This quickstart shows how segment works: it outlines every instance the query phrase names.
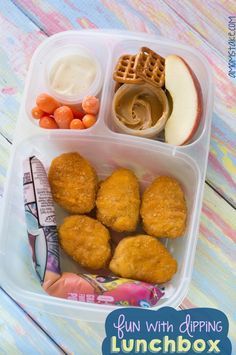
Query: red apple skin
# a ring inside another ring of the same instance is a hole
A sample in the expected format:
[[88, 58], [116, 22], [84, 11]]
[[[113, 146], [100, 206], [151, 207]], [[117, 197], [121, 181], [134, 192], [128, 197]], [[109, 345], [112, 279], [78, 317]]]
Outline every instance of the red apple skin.
[[183, 58], [179, 57], [185, 64], [189, 71], [194, 83], [196, 90], [198, 102], [197, 114], [195, 119], [195, 123], [193, 128], [188, 137], [181, 145], [183, 145], [189, 142], [195, 133], [200, 123], [202, 117], [203, 109], [203, 97], [201, 87], [199, 82], [194, 72], [193, 71]]

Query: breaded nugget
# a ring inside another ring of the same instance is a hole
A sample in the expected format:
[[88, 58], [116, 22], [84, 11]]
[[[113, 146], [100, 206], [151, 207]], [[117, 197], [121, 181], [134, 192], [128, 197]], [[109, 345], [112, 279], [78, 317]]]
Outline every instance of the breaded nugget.
[[157, 239], [148, 235], [138, 235], [136, 236], [124, 238], [118, 245], [109, 266], [110, 270], [115, 274], [122, 277], [153, 283], [163, 283], [170, 280], [177, 270], [177, 263], [162, 243]]
[[138, 181], [134, 173], [128, 169], [120, 168], [115, 171], [108, 178], [101, 182], [96, 201], [97, 211], [97, 219], [101, 221], [101, 222], [115, 231], [122, 232], [126, 231], [130, 232], [135, 230], [138, 222], [139, 216], [140, 198]]
[[186, 204], [183, 192], [178, 181], [173, 178], [165, 176], [162, 176], [155, 179], [151, 185], [146, 189], [143, 195], [140, 213], [143, 220], [143, 228], [147, 233], [156, 237], [163, 237], [174, 238], [182, 236], [185, 232], [187, 212]]
[[58, 204], [70, 213], [79, 214], [88, 213], [95, 207], [95, 203], [98, 181], [96, 173], [94, 169], [87, 160], [82, 157], [79, 153], [65, 153], [55, 158], [52, 162], [50, 167], [48, 176], [53, 198]]
[[87, 216], [81, 215], [74, 215], [65, 218], [63, 223], [59, 229], [59, 238], [60, 244], [64, 251], [82, 266], [92, 269], [99, 269], [105, 267], [108, 263], [111, 257], [110, 238], [109, 230], [98, 221]]

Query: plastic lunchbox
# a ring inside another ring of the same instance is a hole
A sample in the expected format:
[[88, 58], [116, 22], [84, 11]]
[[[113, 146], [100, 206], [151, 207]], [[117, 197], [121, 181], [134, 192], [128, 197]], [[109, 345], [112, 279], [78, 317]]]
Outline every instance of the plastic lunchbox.
[[[106, 177], [118, 166], [130, 168], [135, 172], [141, 183], [142, 189], [158, 175], [169, 175], [179, 180], [185, 192], [188, 210], [188, 219], [186, 232], [184, 237], [166, 241], [167, 248], [178, 261], [178, 271], [174, 277], [166, 286], [166, 294], [152, 310], [167, 306], [178, 307], [186, 295], [190, 283], [196, 247], [208, 154], [213, 100], [213, 91], [212, 76], [205, 59], [195, 50], [187, 46], [158, 37], [137, 33], [110, 31], [70, 31], [57, 34], [44, 41], [34, 53], [29, 70], [17, 126], [14, 147], [5, 190], [0, 241], [0, 274], [1, 286], [18, 302], [60, 316], [97, 322], [104, 321], [107, 315], [119, 306], [94, 304], [57, 298], [47, 295], [41, 287], [34, 270], [29, 247], [25, 222], [22, 181], [22, 161], [30, 155], [36, 155], [48, 169], [52, 159], [64, 152], [77, 151], [90, 161], [97, 171], [100, 178]], [[136, 53], [141, 46], [147, 46], [162, 55], [177, 54], [184, 58], [194, 71], [201, 85], [204, 103], [202, 121], [190, 144], [178, 147], [170, 145], [160, 141], [117, 133], [112, 125], [111, 110], [114, 85], [112, 74], [115, 64], [120, 55], [127, 53]], [[48, 60], [59, 48], [67, 43], [86, 46], [101, 64], [103, 81], [100, 93], [101, 106], [96, 124], [90, 128], [82, 131], [62, 130], [48, 130], [40, 128], [30, 116], [30, 112], [38, 93], [46, 91], [44, 72]], [[79, 272], [79, 267], [70, 262], [63, 253], [61, 259], [63, 271]], [[57, 214], [59, 223], [63, 214], [60, 210]]]

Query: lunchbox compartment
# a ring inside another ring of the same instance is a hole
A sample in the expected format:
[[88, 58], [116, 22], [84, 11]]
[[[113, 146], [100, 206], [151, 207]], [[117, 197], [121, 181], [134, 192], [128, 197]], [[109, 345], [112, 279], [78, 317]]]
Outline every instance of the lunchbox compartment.
[[[52, 58], [59, 58], [61, 53], [69, 54], [71, 49], [72, 52], [77, 49], [75, 48], [83, 47], [88, 50], [89, 53], [95, 57], [101, 68], [101, 82], [100, 89], [98, 92], [97, 97], [101, 98], [104, 82], [104, 78], [107, 66], [110, 61], [110, 53], [106, 42], [102, 37], [94, 40], [92, 35], [86, 37], [75, 34], [71, 34], [68, 38], [68, 33], [61, 36], [53, 36], [43, 42], [35, 52], [33, 56], [29, 70], [28, 80], [26, 86], [26, 91], [25, 95], [26, 99], [25, 106], [25, 111], [28, 118], [31, 123], [38, 128], [38, 132], [42, 131], [47, 132], [47, 129], [43, 129], [38, 126], [38, 120], [34, 119], [31, 114], [31, 110], [35, 105], [37, 96], [42, 93], [47, 93], [53, 96], [48, 87], [46, 78], [47, 66], [48, 62], [51, 62]], [[98, 115], [96, 124], [87, 130], [93, 130], [100, 119], [100, 116]], [[64, 131], [60, 129], [60, 133]]]
[[[126, 39], [118, 42], [113, 48], [111, 60], [111, 65], [110, 80], [108, 79], [104, 84], [104, 88], [107, 98], [107, 109], [105, 118], [105, 123], [110, 130], [119, 134], [124, 134], [119, 132], [118, 132], [113, 122], [112, 115], [112, 102], [115, 90], [115, 82], [112, 77], [117, 62], [121, 55], [128, 54], [137, 54], [140, 48], [145, 46], [151, 49], [160, 55], [164, 57], [170, 54], [177, 54], [185, 60], [191, 68], [197, 77], [201, 87], [203, 99], [203, 111], [201, 120], [198, 128], [188, 145], [193, 144], [199, 140], [203, 134], [206, 128], [208, 119], [207, 114], [207, 110], [209, 107], [210, 102], [209, 93], [209, 85], [211, 81], [209, 75], [208, 69], [206, 64], [201, 57], [197, 54], [195, 50], [183, 48], [178, 44], [170, 44], [158, 39], [154, 41], [140, 40], [130, 40]], [[168, 144], [163, 142], [163, 134], [159, 134], [157, 138], [161, 143]]]
[[[191, 268], [190, 263], [193, 243], [196, 238], [196, 205], [199, 193], [199, 183], [200, 179], [198, 167], [191, 158], [181, 153], [174, 155], [166, 146], [154, 148], [148, 145], [141, 146], [135, 142], [123, 142], [119, 136], [112, 139], [108, 137], [101, 137], [81, 136], [79, 140], [77, 135], [45, 137], [43, 134], [26, 140], [17, 146], [14, 152], [13, 161], [6, 193], [7, 204], [4, 215], [4, 224], [0, 244], [1, 257], [0, 264], [2, 286], [20, 302], [42, 308], [48, 312], [58, 314], [62, 316], [97, 321], [104, 320], [109, 311], [118, 307], [93, 304], [86, 303], [60, 299], [49, 296], [42, 290], [32, 265], [24, 216], [23, 190], [22, 183], [22, 162], [27, 156], [36, 155], [48, 170], [51, 160], [62, 153], [76, 151], [89, 160], [102, 180], [118, 167], [126, 167], [135, 172], [141, 184], [141, 191], [157, 176], [162, 175], [169, 175], [179, 180], [185, 193], [188, 211], [188, 217], [186, 233], [183, 237], [165, 242], [168, 248], [178, 262], [178, 271], [174, 277], [166, 286], [166, 294], [152, 310], [167, 305], [175, 306], [179, 305], [186, 292], [191, 275]], [[67, 270], [71, 263], [66, 255], [62, 253], [62, 271]], [[60, 224], [60, 216], [66, 215], [62, 210], [56, 215]], [[75, 265], [71, 271], [80, 271], [79, 266]]]

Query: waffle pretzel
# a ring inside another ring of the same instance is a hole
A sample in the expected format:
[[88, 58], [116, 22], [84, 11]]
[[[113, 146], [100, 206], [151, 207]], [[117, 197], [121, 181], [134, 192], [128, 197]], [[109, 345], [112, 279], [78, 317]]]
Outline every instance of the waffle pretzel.
[[143, 80], [139, 77], [137, 75], [134, 70], [136, 55], [132, 55], [126, 54], [120, 57], [115, 68], [113, 75], [113, 79], [117, 82], [121, 83], [134, 84], [139, 84], [143, 83]]
[[143, 79], [144, 81], [149, 83], [157, 87], [163, 87], [165, 82], [165, 59], [147, 47], [142, 47], [137, 55], [135, 62], [134, 70], [137, 76]]

